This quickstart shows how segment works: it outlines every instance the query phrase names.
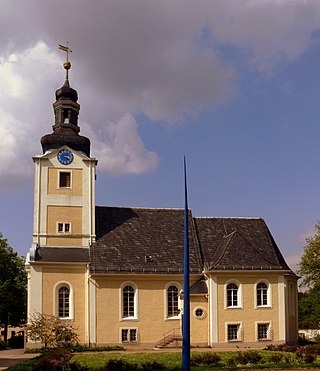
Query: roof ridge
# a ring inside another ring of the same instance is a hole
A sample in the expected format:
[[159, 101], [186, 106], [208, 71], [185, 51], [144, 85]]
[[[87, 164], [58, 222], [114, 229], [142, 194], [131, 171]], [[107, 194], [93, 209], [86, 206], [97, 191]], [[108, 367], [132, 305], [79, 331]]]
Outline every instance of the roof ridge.
[[[141, 210], [165, 210], [172, 211], [170, 210], [178, 211], [182, 211], [185, 209], [183, 208], [169, 208], [161, 207], [137, 207], [119, 206], [101, 206], [97, 205], [94, 207], [105, 208], [111, 208], [124, 209]], [[191, 210], [191, 208], [187, 209], [190, 210]]]

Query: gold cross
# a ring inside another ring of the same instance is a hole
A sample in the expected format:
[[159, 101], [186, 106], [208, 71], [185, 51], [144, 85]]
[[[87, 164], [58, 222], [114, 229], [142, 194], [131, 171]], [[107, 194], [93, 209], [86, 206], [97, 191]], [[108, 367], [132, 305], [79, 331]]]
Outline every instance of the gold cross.
[[73, 52], [72, 51], [69, 47], [68, 43], [69, 44], [67, 40], [67, 45], [68, 46], [61, 45], [63, 44], [58, 44], [58, 48], [63, 51], [66, 52], [67, 59], [66, 59], [68, 62], [68, 57], [69, 53]]

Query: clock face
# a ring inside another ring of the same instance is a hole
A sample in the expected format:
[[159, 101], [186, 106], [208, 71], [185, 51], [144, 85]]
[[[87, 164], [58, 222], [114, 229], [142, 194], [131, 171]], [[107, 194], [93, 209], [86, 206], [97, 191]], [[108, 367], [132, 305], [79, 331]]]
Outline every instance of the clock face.
[[73, 160], [74, 157], [73, 156], [72, 152], [67, 149], [62, 149], [64, 150], [59, 151], [57, 155], [58, 160], [61, 164], [66, 165], [70, 164]]

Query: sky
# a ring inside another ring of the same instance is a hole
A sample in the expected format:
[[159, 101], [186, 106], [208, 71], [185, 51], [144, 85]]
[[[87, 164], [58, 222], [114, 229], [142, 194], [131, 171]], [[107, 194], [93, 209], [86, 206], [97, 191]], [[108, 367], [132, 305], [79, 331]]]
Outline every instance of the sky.
[[315, 224], [320, 218], [320, 177], [318, 173], [320, 158], [320, 0], [164, 0], [160, 1], [132, 0], [45, 0], [0, 0], [0, 201], [0, 231], [18, 253], [25, 256], [31, 246], [33, 221], [33, 185], [34, 167], [32, 156], [41, 154], [40, 137], [52, 132], [54, 92], [64, 84], [65, 72], [62, 65], [66, 55], [57, 46], [68, 41], [71, 49], [70, 85], [78, 91], [80, 108], [79, 121], [81, 133], [91, 139], [91, 154], [98, 159], [96, 190], [96, 205], [113, 206], [172, 208], [184, 207], [183, 182], [183, 155], [187, 158], [189, 204], [194, 216], [263, 217], [290, 267], [295, 271], [306, 242], [305, 238], [313, 234]]

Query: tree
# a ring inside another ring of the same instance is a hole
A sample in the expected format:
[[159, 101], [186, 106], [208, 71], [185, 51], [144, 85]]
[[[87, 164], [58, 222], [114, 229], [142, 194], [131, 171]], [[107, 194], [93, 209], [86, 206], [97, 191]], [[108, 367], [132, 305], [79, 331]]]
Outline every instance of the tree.
[[24, 259], [17, 254], [8, 243], [0, 232], [0, 326], [4, 328], [4, 340], [7, 341], [8, 326], [18, 326], [22, 325], [26, 318], [26, 275]]
[[318, 329], [320, 325], [320, 289], [319, 285], [315, 285], [315, 286], [306, 292], [302, 293], [299, 293], [299, 329]]
[[303, 275], [303, 280], [301, 284], [306, 286], [310, 288], [315, 286], [320, 283], [320, 221], [315, 226], [315, 235], [306, 239], [307, 244], [305, 247], [299, 266], [298, 274]]
[[71, 321], [63, 320], [56, 316], [39, 313], [37, 311], [30, 320], [27, 326], [27, 335], [31, 340], [35, 341], [39, 341], [44, 344], [44, 348], [69, 347], [78, 343], [78, 337], [72, 324]]

